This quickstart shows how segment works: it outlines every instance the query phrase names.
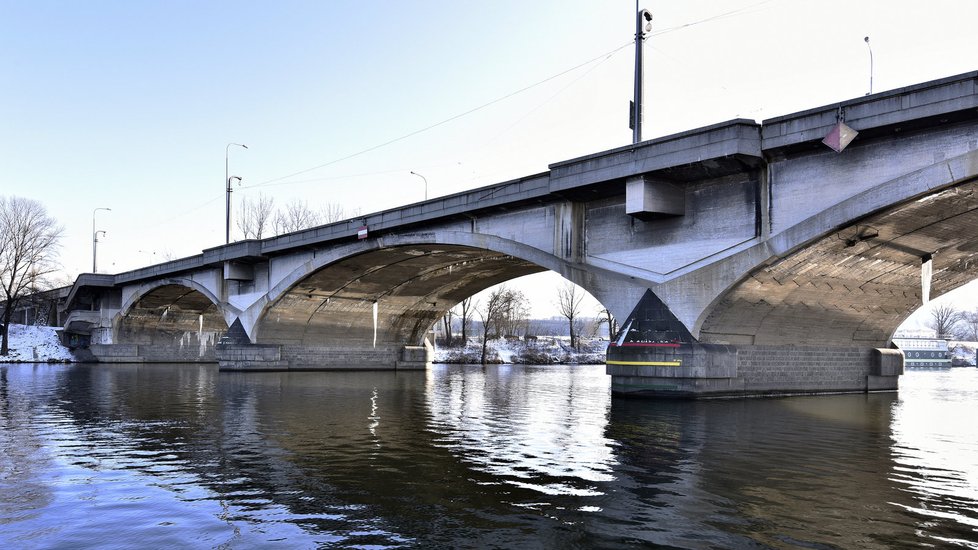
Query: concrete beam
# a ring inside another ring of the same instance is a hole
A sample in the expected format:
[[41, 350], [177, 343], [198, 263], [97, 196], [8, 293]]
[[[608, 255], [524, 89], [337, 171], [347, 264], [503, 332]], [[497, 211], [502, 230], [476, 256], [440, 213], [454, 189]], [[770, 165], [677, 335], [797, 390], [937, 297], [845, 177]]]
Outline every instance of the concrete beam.
[[694, 178], [719, 177], [742, 171], [745, 165], [758, 165], [761, 161], [760, 126], [752, 120], [738, 119], [718, 124], [557, 163], [551, 165], [550, 192], [556, 193], [644, 174], [657, 173], [661, 177], [678, 181], [687, 181]]
[[665, 181], [658, 181], [647, 175], [629, 177], [626, 181], [626, 213], [642, 220], [650, 220], [664, 216], [680, 216], [685, 214], [685, 190], [678, 185]]
[[905, 130], [925, 124], [942, 124], [962, 117], [975, 118], [978, 114], [978, 71], [967, 73], [820, 107], [763, 121], [761, 131], [763, 151], [770, 154], [789, 147], [820, 142], [837, 122], [840, 114], [844, 115], [845, 123], [863, 134], [863, 138], [887, 129], [899, 129]]

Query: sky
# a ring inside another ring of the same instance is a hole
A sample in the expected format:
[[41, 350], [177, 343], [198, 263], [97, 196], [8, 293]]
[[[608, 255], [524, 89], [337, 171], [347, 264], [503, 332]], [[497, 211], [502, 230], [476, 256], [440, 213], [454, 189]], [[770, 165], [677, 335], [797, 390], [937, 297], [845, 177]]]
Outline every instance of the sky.
[[[0, 0], [0, 194], [38, 199], [65, 228], [61, 257], [66, 281], [92, 269], [93, 214], [99, 231], [98, 271], [116, 273], [199, 252], [225, 243], [225, 166], [243, 180], [231, 195], [235, 206], [262, 193], [282, 205], [297, 199], [314, 208], [332, 202], [351, 212], [370, 213], [423, 200], [425, 193], [437, 197], [544, 171], [553, 163], [631, 143], [627, 115], [632, 89], [635, 0], [502, 0], [482, 2], [420, 0], [411, 2], [302, 1], [92, 0], [86, 1]], [[827, 0], [803, 3], [795, 0], [639, 1], [653, 16], [653, 29], [646, 45], [645, 140], [736, 118], [761, 120], [864, 95], [869, 91], [871, 45], [873, 92], [976, 70], [978, 1]], [[535, 315], [552, 315], [555, 297], [536, 299]], [[526, 283], [531, 295], [552, 284], [552, 273]]]

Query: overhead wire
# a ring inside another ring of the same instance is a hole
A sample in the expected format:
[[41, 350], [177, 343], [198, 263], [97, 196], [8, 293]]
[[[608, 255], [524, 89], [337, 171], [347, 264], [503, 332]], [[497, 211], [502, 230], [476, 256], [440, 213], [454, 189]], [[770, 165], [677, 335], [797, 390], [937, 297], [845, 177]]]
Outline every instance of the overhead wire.
[[[348, 160], [410, 138], [482, 110], [596, 62], [602, 63], [618, 52], [632, 45], [634, 41], [630, 40], [617, 47], [569, 68], [475, 107], [437, 122], [386, 141], [312, 167], [250, 185], [240, 185], [241, 189], [250, 189], [275, 185], [283, 185], [300, 183], [300, 181], [282, 181]], [[739, 15], [776, 0], [763, 0], [754, 4], [681, 25], [649, 33], [646, 37], [659, 36], [702, 24]], [[192, 213], [216, 201], [220, 198], [216, 196], [207, 201], [173, 216], [157, 222], [147, 227], [154, 227]], [[557, 94], [583, 78], [583, 75], [561, 89]], [[318, 177], [315, 181], [323, 179]]]
[[[289, 174], [242, 187], [247, 188], [261, 187], [342, 162], [404, 140], [484, 109], [527, 91], [598, 61], [602, 62], [616, 53], [632, 45], [631, 40], [611, 50], [565, 70], [473, 108], [435, 123], [381, 143], [309, 168]], [[698, 25], [740, 15], [763, 5], [773, 2], [775, 0], [763, 0], [754, 4], [681, 25], [649, 33], [646, 37], [664, 35]]]
[[304, 169], [285, 176], [275, 178], [247, 186], [248, 188], [261, 187], [329, 166], [376, 150], [425, 132], [484, 109], [574, 71], [597, 61], [602, 61], [612, 54], [629, 46], [633, 42], [629, 42], [584, 62], [529, 85], [458, 114], [452, 116], [435, 123], [384, 142], [310, 168]]

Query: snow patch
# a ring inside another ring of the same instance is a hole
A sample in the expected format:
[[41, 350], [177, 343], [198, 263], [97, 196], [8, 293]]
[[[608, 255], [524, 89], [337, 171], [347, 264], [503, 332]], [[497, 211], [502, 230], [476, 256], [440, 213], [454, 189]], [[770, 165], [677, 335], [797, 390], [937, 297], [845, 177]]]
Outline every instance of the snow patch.
[[11, 324], [9, 330], [9, 354], [0, 356], [0, 362], [65, 362], [74, 360], [72, 353], [66, 347], [61, 344], [55, 327], [42, 327]]
[[[487, 363], [518, 364], [604, 364], [608, 340], [593, 339], [583, 340], [580, 349], [575, 349], [569, 345], [569, 337], [539, 337], [531, 340], [522, 340], [513, 338], [505, 339], [492, 339], [487, 342]], [[434, 351], [433, 363], [478, 363], [481, 358], [481, 341], [477, 338], [472, 338], [463, 346], [455, 346], [451, 347], [437, 346]]]

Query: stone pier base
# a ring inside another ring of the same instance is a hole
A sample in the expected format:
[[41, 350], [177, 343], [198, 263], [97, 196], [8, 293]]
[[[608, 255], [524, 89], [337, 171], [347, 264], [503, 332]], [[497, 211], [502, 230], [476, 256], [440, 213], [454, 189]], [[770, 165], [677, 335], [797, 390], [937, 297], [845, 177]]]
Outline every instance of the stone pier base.
[[607, 373], [612, 376], [612, 393], [625, 396], [694, 398], [837, 393], [858, 393], [874, 391], [897, 391], [899, 377], [903, 372], [903, 355], [899, 350], [849, 347], [793, 346], [723, 346], [693, 343], [669, 347], [611, 347], [608, 352]]
[[217, 358], [220, 371], [332, 370], [425, 370], [433, 361], [433, 350], [427, 342], [422, 346], [381, 346], [364, 348], [356, 347], [283, 345], [275, 344], [218, 344], [217, 349]]
[[162, 344], [90, 344], [89, 351], [96, 361], [103, 363], [212, 363], [216, 361], [214, 345], [189, 345], [185, 346]]

